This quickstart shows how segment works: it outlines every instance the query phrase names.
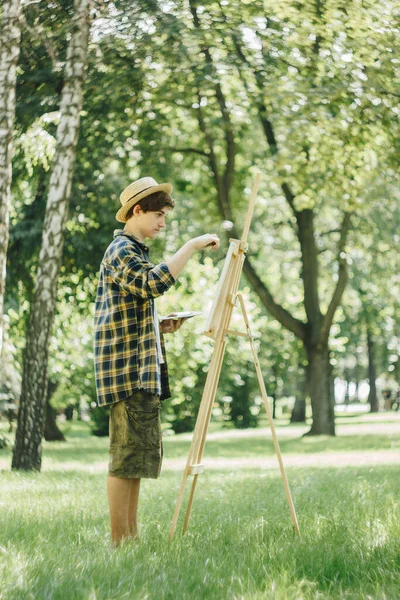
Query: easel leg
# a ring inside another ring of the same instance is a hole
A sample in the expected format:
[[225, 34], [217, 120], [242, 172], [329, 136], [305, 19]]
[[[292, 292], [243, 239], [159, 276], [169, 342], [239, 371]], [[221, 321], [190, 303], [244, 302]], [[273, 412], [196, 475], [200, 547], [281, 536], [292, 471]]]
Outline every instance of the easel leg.
[[237, 297], [240, 303], [242, 312], [247, 330], [256, 370], [258, 380], [269, 423], [276, 454], [278, 459], [281, 474], [294, 528], [296, 534], [300, 533], [296, 514], [286, 474], [284, 467], [279, 445], [270, 409], [266, 390], [261, 368], [259, 363], [258, 356], [250, 328], [250, 325], [242, 294], [238, 293]]
[[169, 536], [171, 540], [175, 533], [178, 520], [183, 499], [186, 483], [188, 476], [188, 474], [185, 469], [178, 497], [172, 522], [171, 523]]
[[192, 505], [194, 497], [195, 489], [198, 477], [198, 475], [194, 475], [191, 489], [190, 496], [188, 502], [187, 509], [184, 522], [183, 528], [183, 532], [184, 534], [187, 530], [191, 512]]
[[[187, 478], [192, 472], [192, 465], [197, 465], [201, 462], [203, 455], [207, 432], [217, 388], [226, 344], [224, 337], [221, 337], [216, 343], [213, 353], [196, 423], [195, 429], [177, 501], [173, 518], [170, 529], [170, 540], [174, 536], [182, 504]], [[194, 478], [192, 485], [184, 522], [183, 532], [187, 531], [198, 475], [199, 474], [193, 473]]]

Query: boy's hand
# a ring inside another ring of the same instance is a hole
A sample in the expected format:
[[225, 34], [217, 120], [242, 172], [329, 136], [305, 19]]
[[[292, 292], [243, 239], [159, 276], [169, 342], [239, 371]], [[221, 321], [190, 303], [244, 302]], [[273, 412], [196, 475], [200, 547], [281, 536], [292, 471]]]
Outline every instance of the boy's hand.
[[220, 241], [219, 237], [215, 234], [207, 234], [191, 239], [189, 242], [195, 250], [202, 250], [209, 247], [214, 251], [219, 247]]
[[[183, 322], [187, 320], [187, 318], [182, 318], [178, 319], [165, 319], [161, 322], [160, 327], [161, 330], [163, 334], [170, 333], [174, 333], [182, 326]], [[171, 313], [171, 314], [167, 316], [174, 316], [174, 313]]]

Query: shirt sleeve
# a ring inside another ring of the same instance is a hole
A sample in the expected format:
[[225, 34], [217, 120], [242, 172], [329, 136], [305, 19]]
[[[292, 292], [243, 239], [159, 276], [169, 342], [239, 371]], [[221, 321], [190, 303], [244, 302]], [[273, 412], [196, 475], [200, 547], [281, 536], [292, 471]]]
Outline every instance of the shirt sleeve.
[[154, 298], [162, 295], [176, 282], [170, 271], [165, 261], [155, 265], [148, 261], [142, 256], [133, 252], [120, 253], [113, 256], [111, 261], [104, 260], [104, 265], [112, 279], [123, 291], [142, 298]]

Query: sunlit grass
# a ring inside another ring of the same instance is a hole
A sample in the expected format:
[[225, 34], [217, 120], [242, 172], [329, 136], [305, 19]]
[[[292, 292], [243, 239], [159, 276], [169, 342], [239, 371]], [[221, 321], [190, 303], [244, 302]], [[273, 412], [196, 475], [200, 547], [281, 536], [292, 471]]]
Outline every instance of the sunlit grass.
[[[167, 538], [182, 472], [165, 468], [160, 480], [143, 482], [140, 502], [141, 544], [126, 543], [117, 551], [111, 551], [105, 489], [107, 440], [88, 436], [84, 424], [74, 424], [66, 443], [45, 444], [43, 472], [39, 474], [11, 473], [8, 466], [0, 474], [0, 599], [182, 599], [219, 599], [232, 598], [284, 600], [325, 598], [372, 599], [398, 599], [400, 595], [400, 457], [394, 465], [338, 468], [287, 468], [302, 534], [300, 538], [294, 536], [278, 469], [228, 468], [224, 470], [207, 469], [199, 480], [188, 534], [182, 537], [180, 531], [171, 543]], [[383, 434], [369, 436], [356, 434], [330, 439], [282, 437], [281, 445], [284, 453], [310, 452], [321, 453], [336, 451], [339, 457], [349, 451], [388, 448], [396, 455], [399, 447], [399, 429], [394, 428], [388, 442]], [[271, 455], [270, 441], [255, 430], [252, 437], [235, 437], [234, 433], [207, 443], [206, 455], [223, 457]], [[165, 440], [166, 456], [184, 458], [190, 441], [178, 437]], [[3, 466], [8, 453], [0, 452]], [[89, 471], [96, 462], [102, 469]]]

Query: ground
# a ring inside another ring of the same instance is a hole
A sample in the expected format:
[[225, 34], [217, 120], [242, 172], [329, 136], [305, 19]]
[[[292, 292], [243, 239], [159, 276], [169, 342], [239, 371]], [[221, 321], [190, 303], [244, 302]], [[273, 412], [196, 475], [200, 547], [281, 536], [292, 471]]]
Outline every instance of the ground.
[[45, 443], [42, 474], [10, 473], [10, 450], [0, 453], [0, 598], [121, 599], [255, 599], [292, 600], [321, 598], [400, 599], [400, 413], [356, 414], [347, 413], [338, 417], [337, 437], [301, 437], [308, 427], [277, 423], [277, 432], [301, 530], [301, 537], [294, 536], [277, 462], [268, 428], [240, 431], [216, 429], [208, 435], [204, 461], [206, 469], [199, 479], [188, 534], [182, 537], [179, 529], [172, 544], [167, 537], [191, 435], [165, 437], [165, 460], [161, 479], [143, 483], [139, 509], [142, 526], [142, 542], [138, 545], [127, 543], [117, 551], [110, 550], [105, 482], [107, 459], [107, 440], [90, 436], [84, 423], [66, 425], [67, 443]]

